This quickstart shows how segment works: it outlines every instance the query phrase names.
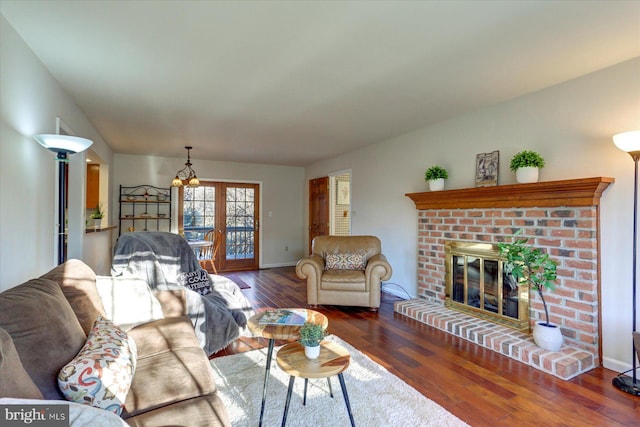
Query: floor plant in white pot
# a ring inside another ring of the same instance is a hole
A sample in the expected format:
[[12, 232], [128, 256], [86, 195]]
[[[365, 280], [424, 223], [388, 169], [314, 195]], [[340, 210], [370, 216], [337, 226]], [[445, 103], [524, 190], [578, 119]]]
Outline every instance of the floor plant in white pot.
[[320, 348], [320, 342], [326, 337], [326, 331], [322, 326], [322, 325], [309, 322], [305, 322], [303, 326], [300, 328], [299, 335], [300, 336], [299, 341], [305, 348], [305, 356], [310, 359], [315, 359], [319, 356]]
[[532, 290], [537, 292], [541, 299], [545, 313], [545, 322], [536, 322], [533, 333], [534, 341], [539, 347], [551, 351], [559, 351], [564, 341], [559, 327], [550, 322], [548, 308], [544, 296], [543, 290], [555, 291], [557, 277], [557, 269], [558, 263], [540, 249], [527, 244], [529, 239], [520, 236], [522, 230], [518, 230], [513, 237], [513, 243], [502, 243], [498, 244], [503, 262], [504, 269], [506, 274], [511, 274], [521, 286], [530, 285]]

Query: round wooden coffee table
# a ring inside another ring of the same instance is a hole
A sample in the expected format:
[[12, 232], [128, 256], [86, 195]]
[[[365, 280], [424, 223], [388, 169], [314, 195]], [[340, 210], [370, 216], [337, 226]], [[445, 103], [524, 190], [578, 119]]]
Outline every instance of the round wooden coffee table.
[[[266, 399], [266, 395], [274, 346], [275, 340], [286, 340], [297, 339], [301, 325], [272, 325], [260, 324], [259, 322], [264, 312], [258, 312], [248, 319], [248, 328], [254, 335], [263, 337], [269, 340], [263, 388], [262, 401], [259, 422], [259, 426], [262, 426], [264, 412]], [[317, 324], [321, 324], [326, 329], [328, 326], [328, 320], [326, 316], [314, 310], [295, 308], [295, 310], [305, 310], [307, 314], [307, 321]]]
[[305, 355], [304, 346], [297, 342], [288, 344], [284, 346], [278, 351], [276, 359], [279, 367], [290, 376], [285, 406], [282, 423], [282, 427], [286, 426], [286, 420], [289, 408], [293, 388], [296, 377], [300, 377], [305, 379], [303, 405], [306, 404], [306, 398], [308, 378], [327, 378], [331, 397], [333, 397], [329, 378], [336, 375], [338, 376], [351, 424], [352, 427], [356, 427], [354, 421], [351, 409], [346, 386], [343, 375], [343, 371], [346, 370], [350, 362], [350, 355], [348, 350], [338, 344], [329, 341], [325, 341], [320, 344], [320, 356], [316, 359], [308, 359]]

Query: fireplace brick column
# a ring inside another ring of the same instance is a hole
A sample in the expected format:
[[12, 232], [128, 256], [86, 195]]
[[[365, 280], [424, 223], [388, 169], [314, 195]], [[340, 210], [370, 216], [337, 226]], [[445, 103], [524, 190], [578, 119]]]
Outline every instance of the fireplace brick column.
[[[560, 326], [567, 344], [598, 354], [599, 306], [598, 290], [597, 221], [597, 211], [595, 207], [577, 208], [560, 207], [552, 209], [454, 209], [420, 210], [418, 214], [418, 297], [439, 304], [444, 304], [445, 292], [445, 256], [444, 245], [447, 240], [491, 243], [510, 242], [513, 234], [522, 228], [522, 237], [528, 237], [530, 243], [548, 253], [558, 262], [558, 284], [555, 292], [545, 292], [551, 322]], [[531, 325], [535, 321], [544, 320], [544, 308], [538, 295], [534, 291], [531, 295], [530, 308]]]
[[[601, 357], [599, 278], [599, 207], [601, 195], [614, 180], [610, 178], [599, 177], [571, 180], [407, 194], [416, 204], [418, 211], [417, 262], [417, 298], [438, 307], [444, 307], [445, 289], [445, 241], [450, 240], [491, 243], [510, 242], [514, 234], [522, 228], [522, 237], [529, 238], [530, 243], [546, 252], [559, 263], [556, 292], [544, 291], [551, 321], [559, 325], [565, 338], [565, 345], [574, 351], [584, 351], [591, 355], [595, 366], [599, 365]], [[532, 291], [530, 305], [531, 324], [544, 318], [544, 310], [538, 294]]]

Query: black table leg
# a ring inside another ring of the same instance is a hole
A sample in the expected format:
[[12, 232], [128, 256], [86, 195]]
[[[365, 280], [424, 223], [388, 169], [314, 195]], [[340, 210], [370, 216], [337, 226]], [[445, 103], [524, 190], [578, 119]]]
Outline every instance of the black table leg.
[[263, 426], [262, 425], [263, 419], [266, 400], [267, 389], [270, 372], [271, 363], [275, 339], [269, 339], [267, 358], [265, 372], [265, 376], [264, 381], [261, 408], [259, 422], [259, 427]]
[[355, 427], [355, 425], [352, 413], [348, 396], [345, 382], [344, 381], [343, 375], [341, 372], [338, 376], [343, 394], [351, 424], [352, 427]]
[[329, 387], [330, 397], [333, 398], [334, 396], [333, 397], [332, 387], [330, 379], [330, 377], [327, 377], [328, 387]]
[[306, 405], [307, 389], [308, 384], [308, 380], [309, 379], [305, 378], [304, 388], [303, 405], [304, 406]]
[[288, 412], [293, 388], [295, 379], [294, 375], [290, 376], [289, 384], [287, 394], [285, 406], [282, 423], [281, 427], [285, 427]]

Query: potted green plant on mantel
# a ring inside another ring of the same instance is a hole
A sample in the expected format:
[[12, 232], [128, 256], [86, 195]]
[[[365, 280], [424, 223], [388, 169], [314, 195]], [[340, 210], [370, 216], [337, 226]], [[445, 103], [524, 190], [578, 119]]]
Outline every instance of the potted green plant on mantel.
[[320, 350], [320, 343], [326, 335], [326, 331], [322, 326], [322, 325], [309, 322], [305, 322], [303, 326], [300, 328], [299, 335], [300, 336], [299, 341], [305, 348], [305, 356], [310, 359], [315, 359], [319, 356]]
[[104, 214], [102, 210], [102, 205], [100, 202], [93, 211], [90, 216], [94, 221], [94, 226], [98, 228], [101, 224], [102, 219]]
[[513, 156], [510, 165], [510, 170], [516, 173], [516, 179], [518, 183], [533, 183], [538, 181], [539, 173], [539, 169], [545, 166], [545, 160], [540, 154], [534, 151], [524, 150]]
[[447, 171], [442, 167], [437, 165], [431, 167], [426, 170], [425, 175], [425, 182], [427, 180], [430, 191], [440, 191], [444, 189], [444, 180], [448, 179], [448, 175]]
[[563, 338], [560, 328], [550, 322], [548, 308], [544, 296], [543, 289], [554, 291], [557, 277], [557, 262], [551, 259], [548, 254], [539, 249], [527, 244], [528, 238], [519, 237], [521, 230], [514, 234], [512, 243], [499, 243], [498, 245], [503, 262], [504, 274], [511, 274], [521, 286], [530, 285], [532, 290], [537, 292], [541, 299], [545, 313], [545, 322], [536, 322], [533, 333], [534, 342], [541, 348], [552, 351], [559, 351], [563, 342]]

